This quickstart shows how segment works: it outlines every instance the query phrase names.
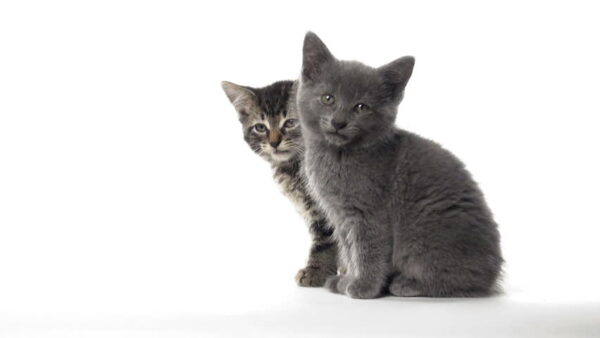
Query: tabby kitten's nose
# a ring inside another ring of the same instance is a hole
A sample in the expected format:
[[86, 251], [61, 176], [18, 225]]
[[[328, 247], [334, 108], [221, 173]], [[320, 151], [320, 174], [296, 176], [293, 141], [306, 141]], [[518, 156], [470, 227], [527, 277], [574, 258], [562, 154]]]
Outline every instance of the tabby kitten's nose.
[[280, 143], [281, 143], [281, 139], [277, 139], [277, 140], [269, 142], [270, 144], [273, 148], [277, 148]]
[[331, 125], [337, 130], [335, 131], [342, 129], [348, 125], [347, 121], [339, 121], [334, 119], [331, 121]]

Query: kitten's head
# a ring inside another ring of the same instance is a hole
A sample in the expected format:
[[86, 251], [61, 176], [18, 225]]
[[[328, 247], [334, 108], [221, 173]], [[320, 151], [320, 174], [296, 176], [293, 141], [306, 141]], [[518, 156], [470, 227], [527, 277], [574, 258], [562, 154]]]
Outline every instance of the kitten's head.
[[239, 119], [243, 127], [244, 138], [253, 151], [273, 164], [280, 164], [294, 159], [301, 154], [303, 150], [301, 134], [295, 107], [295, 89], [296, 84], [292, 81], [280, 81], [263, 88], [256, 89], [224, 81], [221, 86], [238, 113]]
[[392, 130], [397, 111], [397, 107], [402, 99], [405, 87], [412, 73], [415, 60], [410, 56], [403, 57], [379, 68], [373, 68], [358, 62], [337, 60], [329, 51], [323, 42], [314, 33], [308, 32], [304, 40], [301, 82], [298, 93], [298, 105], [302, 124], [310, 136], [318, 138], [334, 146], [345, 147], [367, 145], [376, 141], [387, 134]]

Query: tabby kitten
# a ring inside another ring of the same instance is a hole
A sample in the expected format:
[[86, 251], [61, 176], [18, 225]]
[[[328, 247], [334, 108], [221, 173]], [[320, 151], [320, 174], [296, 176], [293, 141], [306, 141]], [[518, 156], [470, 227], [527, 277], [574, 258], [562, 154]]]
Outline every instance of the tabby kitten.
[[307, 223], [312, 237], [312, 242], [307, 265], [296, 274], [296, 281], [301, 286], [322, 286], [328, 277], [337, 273], [337, 251], [335, 243], [332, 237], [332, 230], [321, 211], [316, 207], [315, 203], [308, 194], [301, 163], [303, 156], [303, 144], [295, 107], [295, 90], [297, 84], [292, 81], [280, 81], [263, 88], [253, 88], [234, 84], [230, 82], [222, 82], [223, 89], [238, 113], [239, 119], [242, 125], [245, 140], [252, 150], [270, 163], [273, 170], [273, 178], [280, 186], [287, 197], [292, 201]]
[[355, 298], [374, 298], [387, 292], [399, 296], [455, 297], [488, 295], [494, 291], [503, 260], [501, 254], [497, 227], [478, 187], [460, 161], [436, 143], [394, 126], [397, 110], [414, 65], [414, 57], [404, 57], [379, 68], [372, 68], [357, 62], [336, 60], [316, 34], [308, 33], [304, 41], [302, 74], [297, 97], [299, 114], [305, 142], [305, 167], [310, 189], [334, 226], [345, 274], [330, 277], [325, 285], [333, 291]]

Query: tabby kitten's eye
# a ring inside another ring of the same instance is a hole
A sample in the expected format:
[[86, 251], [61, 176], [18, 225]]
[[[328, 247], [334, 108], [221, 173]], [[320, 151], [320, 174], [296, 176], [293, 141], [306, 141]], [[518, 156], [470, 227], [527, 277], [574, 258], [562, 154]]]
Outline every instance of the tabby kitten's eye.
[[297, 127], [297, 120], [295, 119], [288, 119], [284, 124], [284, 128], [290, 129], [295, 127], [296, 125]]
[[261, 123], [257, 123], [259, 124], [254, 125], [254, 129], [259, 133], [264, 133], [266, 130], [267, 129], [265, 125]]
[[321, 102], [326, 105], [332, 105], [335, 101], [334, 96], [330, 94], [325, 94], [321, 96]]
[[357, 113], [361, 113], [365, 112], [369, 110], [369, 106], [366, 106], [368, 105], [361, 103], [359, 103], [355, 105], [354, 110]]

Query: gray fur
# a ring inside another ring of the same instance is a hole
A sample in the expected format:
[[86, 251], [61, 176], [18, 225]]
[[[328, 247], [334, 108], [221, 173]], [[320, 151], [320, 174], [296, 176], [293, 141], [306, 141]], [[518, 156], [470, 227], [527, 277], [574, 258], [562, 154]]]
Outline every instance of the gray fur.
[[[301, 286], [322, 286], [325, 282], [326, 278], [337, 273], [337, 250], [332, 234], [332, 229], [328, 224], [323, 213], [308, 193], [302, 165], [303, 149], [301, 130], [298, 123], [292, 127], [286, 127], [285, 122], [298, 119], [295, 104], [296, 83], [289, 81], [280, 81], [263, 88], [254, 88], [236, 85], [230, 82], [223, 82], [222, 87], [238, 113], [239, 118], [243, 128], [245, 140], [252, 150], [269, 162], [273, 170], [273, 178], [306, 221], [312, 238], [312, 243], [306, 267], [297, 272], [296, 281]], [[259, 123], [267, 127], [263, 132], [257, 132], [254, 126]]]
[[[436, 143], [394, 126], [398, 105], [402, 99], [405, 86], [412, 73], [414, 58], [404, 57], [380, 68], [372, 68], [357, 62], [336, 60], [315, 34], [308, 32], [304, 42], [302, 75], [297, 97], [298, 107], [305, 143], [305, 166], [310, 190], [335, 227], [334, 234], [338, 242], [341, 262], [347, 273], [329, 278], [325, 285], [333, 291], [357, 298], [372, 298], [388, 293], [398, 296], [456, 297], [489, 295], [495, 290], [502, 263], [497, 226], [480, 190], [463, 165], [456, 157]], [[324, 94], [332, 94], [335, 100], [332, 104], [329, 97], [322, 98]], [[365, 104], [369, 108], [357, 109], [359, 103]]]

